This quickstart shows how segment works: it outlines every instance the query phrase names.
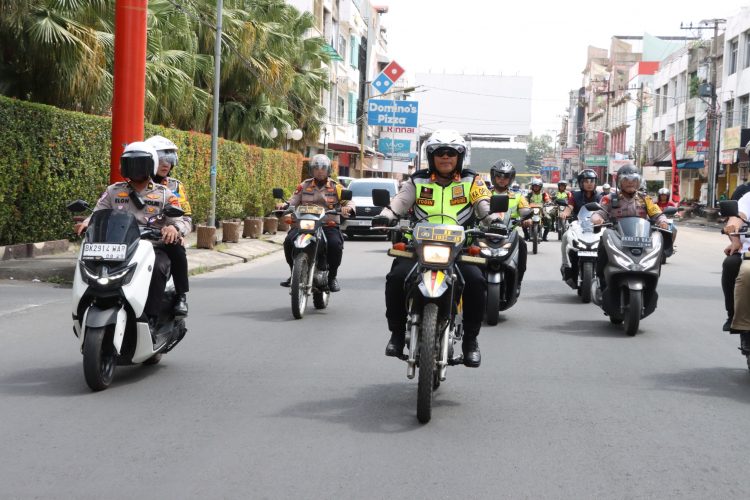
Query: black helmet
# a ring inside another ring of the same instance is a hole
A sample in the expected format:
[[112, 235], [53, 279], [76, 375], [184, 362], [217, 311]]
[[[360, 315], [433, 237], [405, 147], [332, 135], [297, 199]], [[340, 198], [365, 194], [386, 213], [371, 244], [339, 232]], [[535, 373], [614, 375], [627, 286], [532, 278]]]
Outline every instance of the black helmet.
[[490, 171], [492, 184], [494, 184], [494, 180], [496, 176], [509, 177], [509, 185], [512, 184], [514, 179], [516, 175], [516, 171], [512, 163], [508, 160], [504, 159], [500, 159], [495, 162], [492, 166]]
[[587, 179], [593, 179], [595, 182], [597, 179], [597, 173], [590, 169], [586, 169], [578, 173], [577, 179], [579, 187], [581, 187], [584, 180]]
[[617, 184], [618, 190], [622, 190], [621, 181], [624, 180], [636, 180], [640, 188], [641, 177], [639, 171], [631, 164], [629, 165], [624, 165], [618, 169], [617, 174]]

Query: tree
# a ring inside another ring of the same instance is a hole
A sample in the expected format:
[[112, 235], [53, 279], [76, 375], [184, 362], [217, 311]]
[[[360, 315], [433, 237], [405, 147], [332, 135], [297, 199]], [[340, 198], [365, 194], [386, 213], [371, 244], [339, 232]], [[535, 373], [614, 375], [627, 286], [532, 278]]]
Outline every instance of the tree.
[[528, 169], [531, 171], [531, 167], [537, 167], [541, 167], [542, 159], [552, 155], [554, 151], [554, 149], [551, 144], [553, 140], [551, 136], [546, 134], [535, 137], [532, 135], [527, 145], [527, 164], [530, 168]]

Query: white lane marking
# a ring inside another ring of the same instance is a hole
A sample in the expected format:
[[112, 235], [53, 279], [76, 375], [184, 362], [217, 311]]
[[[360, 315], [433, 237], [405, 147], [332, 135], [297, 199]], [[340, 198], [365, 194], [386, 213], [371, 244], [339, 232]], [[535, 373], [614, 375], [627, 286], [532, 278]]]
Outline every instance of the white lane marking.
[[17, 313], [22, 312], [26, 310], [41, 306], [41, 304], [30, 304], [28, 305], [7, 311], [3, 312], [0, 312], [0, 317], [1, 317]]

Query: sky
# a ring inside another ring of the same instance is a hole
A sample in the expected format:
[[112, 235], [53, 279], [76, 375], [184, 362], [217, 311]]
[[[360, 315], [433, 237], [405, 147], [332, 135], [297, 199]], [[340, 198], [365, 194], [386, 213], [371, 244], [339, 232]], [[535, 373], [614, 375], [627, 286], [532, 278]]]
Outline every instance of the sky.
[[[680, 24], [697, 26], [704, 19], [727, 18], [739, 12], [745, 2], [734, 0], [683, 0], [676, 2], [657, 0], [630, 0], [626, 2], [531, 0], [504, 2], [492, 0], [382, 0], [390, 11], [382, 17], [387, 33], [389, 56], [407, 70], [405, 78], [416, 72], [519, 75], [533, 77], [531, 128], [534, 135], [553, 134], [560, 129], [561, 117], [567, 110], [569, 90], [581, 88], [588, 45], [608, 49], [613, 35], [701, 36], [701, 31], [680, 30]], [[702, 30], [704, 38], [709, 36], [709, 30]]]

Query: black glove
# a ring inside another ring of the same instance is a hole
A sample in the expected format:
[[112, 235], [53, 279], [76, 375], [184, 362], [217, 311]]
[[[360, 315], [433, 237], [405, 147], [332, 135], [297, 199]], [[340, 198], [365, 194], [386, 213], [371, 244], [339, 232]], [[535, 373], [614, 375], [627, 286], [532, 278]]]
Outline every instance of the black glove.
[[372, 227], [391, 227], [395, 226], [397, 222], [396, 220], [392, 220], [385, 216], [381, 215], [378, 215], [372, 218]]

